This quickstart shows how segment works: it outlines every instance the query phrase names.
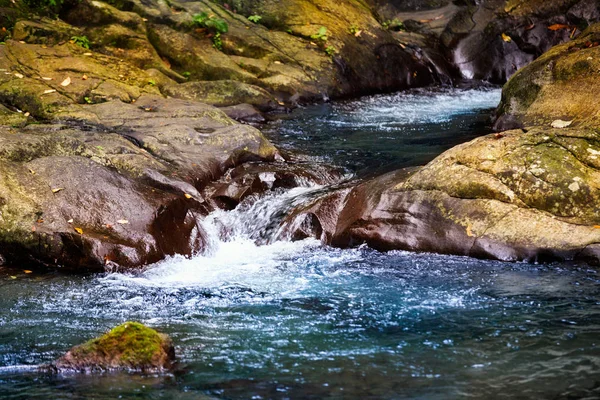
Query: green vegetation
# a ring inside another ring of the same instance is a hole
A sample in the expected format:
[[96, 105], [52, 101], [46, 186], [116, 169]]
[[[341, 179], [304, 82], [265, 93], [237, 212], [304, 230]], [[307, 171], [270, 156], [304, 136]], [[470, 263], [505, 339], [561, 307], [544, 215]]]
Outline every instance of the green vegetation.
[[111, 360], [118, 360], [124, 365], [129, 365], [137, 367], [152, 365], [160, 356], [164, 339], [156, 331], [145, 326], [137, 322], [128, 322], [116, 327], [106, 334], [96, 339], [90, 341], [71, 350], [77, 358], [91, 358], [92, 360], [97, 357], [99, 361], [105, 357]]
[[246, 18], [248, 19], [248, 20], [254, 23], [258, 24], [262, 18], [262, 16], [258, 15], [252, 15]]
[[63, 4], [63, 0], [24, 0], [24, 2], [28, 8], [37, 13], [43, 14], [54, 15], [58, 14]]
[[156, 81], [152, 79], [150, 79], [149, 81], [148, 79], [148, 84], [152, 86], [156, 86]]
[[330, 56], [334, 56], [337, 51], [334, 46], [330, 46], [332, 45], [329, 46], [325, 48], [325, 53], [329, 55]]
[[407, 30], [403, 22], [395, 18], [396, 19], [390, 20], [388, 20], [382, 23], [383, 28], [387, 30], [398, 31], [403, 31]]
[[186, 71], [181, 74], [181, 75], [186, 78], [189, 79], [191, 75], [192, 74], [188, 71]]
[[71, 42], [81, 47], [86, 49], [90, 49], [90, 42], [87, 36], [75, 36], [71, 37]]
[[322, 26], [321, 26], [317, 32], [309, 37], [314, 40], [318, 40], [324, 42], [328, 40], [327, 31], [326, 27]]
[[356, 35], [363, 30], [359, 28], [359, 27], [355, 25], [352, 25], [348, 28], [348, 32], [352, 35]]
[[228, 25], [226, 21], [213, 15], [208, 15], [205, 11], [200, 14], [193, 15], [193, 19], [196, 25], [203, 29], [205, 29], [212, 35], [213, 47], [219, 50], [222, 50], [222, 45], [221, 34], [228, 32]]

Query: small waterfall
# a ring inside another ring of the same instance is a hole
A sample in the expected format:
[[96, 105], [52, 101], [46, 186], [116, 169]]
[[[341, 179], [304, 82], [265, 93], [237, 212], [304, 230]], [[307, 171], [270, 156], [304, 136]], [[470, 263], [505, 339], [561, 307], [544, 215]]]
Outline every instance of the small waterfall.
[[220, 243], [241, 240], [249, 240], [254, 242], [258, 245], [270, 244], [285, 239], [282, 235], [282, 223], [284, 218], [294, 209], [328, 192], [327, 187], [319, 185], [313, 185], [299, 187], [287, 190], [279, 189], [260, 197], [251, 196], [232, 211], [218, 210], [206, 217], [202, 224], [209, 237], [208, 254], [214, 254]]

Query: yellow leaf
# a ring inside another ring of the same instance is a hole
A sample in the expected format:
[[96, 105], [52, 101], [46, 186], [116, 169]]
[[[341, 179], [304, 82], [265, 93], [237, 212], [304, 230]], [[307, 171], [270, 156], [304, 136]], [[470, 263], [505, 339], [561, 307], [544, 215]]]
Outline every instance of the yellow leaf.
[[30, 270], [24, 270], [22, 271], [26, 274], [30, 274], [33, 272]]
[[74, 230], [78, 233], [82, 235], [83, 234], [83, 230], [82, 229], [78, 227], [74, 227]]
[[471, 225], [468, 225], [466, 229], [467, 236], [472, 237], [476, 236], [473, 234]]
[[46, 90], [42, 93], [45, 94], [47, 94], [52, 93], [57, 91], [54, 89], [48, 89], [50, 90]]
[[187, 199], [191, 199], [192, 197], [192, 196], [186, 193], [185, 192], [184, 197]]
[[16, 73], [13, 75], [20, 79], [24, 78], [24, 77], [23, 75], [19, 73]]
[[508, 43], [512, 42], [512, 38], [506, 34], [504, 33], [502, 33], [501, 38], [502, 36], [502, 40]]
[[118, 220], [117, 223], [122, 224], [129, 224], [129, 221], [124, 219], [120, 219], [122, 220]]
[[49, 77], [42, 77], [43, 80], [47, 80], [48, 81], [53, 80], [53, 78]]
[[600, 225], [596, 225], [595, 224], [594, 229], [600, 229]]
[[71, 81], [70, 77], [67, 77], [61, 84], [61, 86], [66, 87], [66, 86], [70, 85]]
[[53, 193], [57, 193], [65, 189], [63, 188], [56, 188], [52, 189], [52, 191]]
[[356, 37], [360, 37], [362, 33], [362, 30], [357, 31], [354, 35]]
[[18, 278], [15, 276], [10, 276], [11, 279], [15, 280]]
[[88, 78], [88, 76], [84, 74], [82, 77], [82, 80], [87, 80]]
[[67, 222], [70, 224], [74, 223], [73, 222], [73, 219], [69, 219]]

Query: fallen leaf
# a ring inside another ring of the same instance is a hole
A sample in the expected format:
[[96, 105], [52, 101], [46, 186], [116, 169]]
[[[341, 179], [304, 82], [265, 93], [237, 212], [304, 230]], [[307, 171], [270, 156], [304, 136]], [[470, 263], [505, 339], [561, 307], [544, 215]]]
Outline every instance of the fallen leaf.
[[69, 219], [67, 222], [71, 224], [72, 224], [74, 220], [73, 219]]
[[88, 76], [84, 74], [82, 77], [82, 80], [87, 80], [88, 78]]
[[33, 272], [30, 270], [24, 270], [22, 271], [26, 274], [30, 274]]
[[31, 115], [29, 114], [31, 113], [28, 112], [24, 113], [25, 118], [26, 117], [29, 117]]
[[15, 276], [10, 276], [11, 279], [15, 280], [18, 278]]
[[356, 37], [360, 37], [362, 33], [362, 30], [357, 31], [354, 35]]
[[42, 77], [43, 80], [47, 80], [48, 81], [53, 80], [53, 78], [49, 77]]
[[28, 169], [31, 174], [34, 175], [36, 174], [36, 172], [30, 168]]
[[52, 191], [53, 193], [57, 193], [65, 189], [63, 188], [56, 188], [52, 189]]
[[274, 64], [283, 64], [279, 61], [274, 61]]
[[551, 126], [554, 128], [565, 128], [570, 126], [573, 122], [573, 121], [556, 120], [552, 122]]
[[548, 27], [549, 30], [555, 31], [563, 29], [571, 29], [572, 27], [568, 25], [562, 24], [555, 24]]
[[40, 218], [35, 222], [38, 223], [43, 223], [44, 221], [44, 219]]
[[184, 196], [186, 199], [190, 199], [193, 197], [189, 194], [185, 193]]
[[468, 225], [466, 229], [466, 232], [467, 236], [472, 237], [476, 236], [472, 233], [472, 230], [471, 225]]
[[16, 73], [13, 75], [20, 79], [24, 78], [24, 75], [23, 75], [19, 73]]
[[507, 42], [508, 43], [512, 42], [512, 38], [506, 34], [504, 33], [502, 33], [501, 36], [503, 41]]
[[118, 220], [117, 223], [122, 224], [129, 224], [129, 221], [124, 219], [120, 219], [122, 220]]
[[46, 90], [42, 93], [45, 94], [47, 94], [52, 93], [57, 91], [54, 89], [48, 89], [50, 90]]
[[92, 56], [92, 53], [88, 53], [90, 52], [86, 53], [83, 53], [84, 56]]
[[596, 225], [595, 224], [594, 229], [600, 229], [600, 225]]
[[83, 234], [83, 230], [82, 229], [78, 227], [74, 227], [74, 230], [78, 233], [82, 235]]
[[70, 77], [67, 77], [61, 84], [61, 86], [65, 87], [71, 84], [71, 80]]

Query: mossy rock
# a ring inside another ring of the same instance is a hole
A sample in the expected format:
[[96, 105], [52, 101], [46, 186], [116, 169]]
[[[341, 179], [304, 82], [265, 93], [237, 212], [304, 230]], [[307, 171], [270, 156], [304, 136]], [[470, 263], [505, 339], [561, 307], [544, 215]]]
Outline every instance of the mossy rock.
[[573, 126], [597, 128], [600, 123], [600, 104], [596, 100], [596, 94], [600, 89], [600, 45], [600, 24], [594, 24], [576, 40], [555, 47], [513, 76], [503, 89], [502, 101], [499, 107], [496, 128], [502, 130], [519, 126], [550, 125], [555, 119], [573, 120]]
[[114, 328], [103, 336], [74, 347], [51, 366], [60, 371], [70, 371], [85, 372], [122, 370], [142, 372], [158, 372], [171, 369], [175, 360], [175, 352], [171, 339], [166, 335], [158, 333], [157, 331], [137, 322], [127, 322]]

